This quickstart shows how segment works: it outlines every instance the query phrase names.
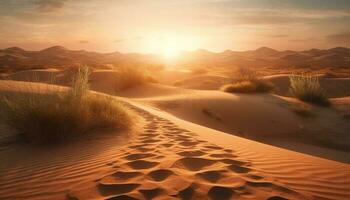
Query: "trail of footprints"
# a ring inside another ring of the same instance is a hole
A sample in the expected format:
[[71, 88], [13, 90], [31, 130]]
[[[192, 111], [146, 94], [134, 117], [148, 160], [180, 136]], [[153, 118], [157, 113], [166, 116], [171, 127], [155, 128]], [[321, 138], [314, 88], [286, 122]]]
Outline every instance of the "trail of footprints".
[[254, 170], [249, 161], [241, 160], [235, 154], [233, 150], [221, 148], [206, 141], [196, 139], [195, 134], [178, 127], [170, 121], [154, 116], [145, 111], [137, 109], [137, 111], [145, 118], [147, 122], [144, 128], [144, 133], [140, 134], [123, 152], [118, 158], [116, 162], [110, 163], [111, 167], [115, 168], [115, 173], [102, 178], [97, 181], [97, 185], [99, 193], [108, 200], [163, 199], [180, 199], [184, 200], [197, 199], [210, 199], [215, 200], [238, 199], [256, 199], [257, 195], [260, 199], [276, 200], [291, 199], [307, 199], [307, 197], [282, 185], [274, 183], [270, 181]]

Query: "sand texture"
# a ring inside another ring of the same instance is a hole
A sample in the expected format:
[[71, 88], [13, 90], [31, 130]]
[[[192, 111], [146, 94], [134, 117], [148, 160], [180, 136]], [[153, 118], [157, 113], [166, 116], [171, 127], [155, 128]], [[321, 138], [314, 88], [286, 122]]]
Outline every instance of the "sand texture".
[[[0, 153], [0, 199], [32, 199], [36, 200], [47, 199], [105, 199], [122, 200], [145, 199], [209, 199], [214, 200], [237, 199], [267, 199], [271, 200], [296, 199], [345, 199], [350, 199], [350, 165], [343, 163], [291, 151], [250, 140], [200, 125], [199, 123], [179, 117], [160, 107], [151, 107], [151, 103], [179, 98], [177, 89], [167, 86], [148, 85], [144, 87], [127, 91], [122, 95], [134, 98], [120, 98], [141, 117], [134, 128], [124, 133], [95, 134], [80, 141], [71, 143], [61, 148], [35, 148], [17, 141], [6, 134], [1, 134]], [[276, 97], [257, 97], [260, 103], [256, 108], [272, 110], [285, 114], [283, 120], [292, 116], [280, 107], [269, 107], [271, 102], [278, 104], [281, 100]], [[22, 82], [2, 81], [1, 91], [7, 91], [16, 87], [22, 92], [27, 90], [29, 84]], [[241, 105], [257, 102], [247, 96], [245, 101], [241, 101], [243, 97], [227, 97], [222, 93], [220, 106], [229, 98], [236, 98], [237, 108]], [[32, 84], [31, 91], [56, 90], [65, 89], [60, 87], [48, 87], [43, 84]], [[181, 90], [190, 103], [198, 97], [192, 90]], [[1, 126], [0, 131], [6, 133], [6, 129]], [[213, 95], [212, 100], [217, 100], [217, 95]], [[207, 97], [206, 104], [212, 101]], [[257, 120], [263, 117], [256, 115]], [[194, 103], [184, 109], [190, 111], [189, 107]], [[137, 91], [143, 91], [142, 95]], [[281, 133], [272, 132], [276, 135]]]

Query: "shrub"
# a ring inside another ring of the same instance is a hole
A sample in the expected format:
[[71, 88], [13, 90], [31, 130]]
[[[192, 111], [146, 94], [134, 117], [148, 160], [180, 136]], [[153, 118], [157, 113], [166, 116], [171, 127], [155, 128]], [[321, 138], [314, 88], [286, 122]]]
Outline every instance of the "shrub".
[[249, 68], [245, 68], [241, 67], [235, 71], [232, 80], [233, 78], [233, 82], [237, 82], [250, 81], [258, 80], [259, 78], [258, 74], [256, 72]]
[[21, 135], [25, 140], [36, 143], [52, 143], [64, 141], [70, 138], [81, 136], [92, 130], [101, 128], [124, 129], [130, 127], [132, 123], [129, 111], [119, 102], [110, 97], [88, 93], [88, 71], [85, 69], [79, 71], [74, 78], [70, 89], [59, 92], [47, 89], [44, 93], [34, 93], [37, 91], [30, 91], [5, 94], [0, 97], [0, 104], [4, 112], [4, 119], [7, 124]]
[[299, 76], [295, 75], [289, 76], [290, 80], [290, 91], [292, 95], [301, 100], [307, 102], [323, 106], [329, 106], [330, 102], [326, 94], [326, 92], [321, 86], [319, 82], [319, 78], [316, 76], [303, 75]]
[[261, 93], [270, 92], [273, 88], [273, 84], [269, 82], [268, 81], [258, 77], [258, 75], [253, 71], [247, 68], [248, 69], [242, 68], [241, 68], [236, 71], [235, 77], [233, 79], [233, 83], [225, 85], [220, 89], [223, 91], [233, 93]]
[[117, 71], [119, 71], [117, 84], [116, 89], [117, 90], [121, 90], [130, 88], [147, 83], [148, 82], [156, 82], [156, 80], [151, 76], [149, 74], [147, 70], [145, 70], [135, 67], [122, 67]]
[[225, 85], [221, 88], [221, 90], [226, 92], [233, 93], [263, 93], [271, 91], [273, 89], [273, 85], [271, 83], [264, 80], [252, 80], [250, 81], [243, 81]]

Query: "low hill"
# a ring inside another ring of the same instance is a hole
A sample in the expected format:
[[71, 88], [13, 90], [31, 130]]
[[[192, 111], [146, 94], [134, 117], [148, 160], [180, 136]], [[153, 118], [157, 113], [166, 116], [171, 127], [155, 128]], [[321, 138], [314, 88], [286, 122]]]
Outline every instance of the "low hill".
[[[305, 51], [294, 51], [288, 50], [284, 51], [280, 51], [266, 47], [262, 47], [255, 50], [245, 51], [235, 51], [227, 50], [223, 52], [217, 53], [212, 52], [202, 49], [190, 52], [183, 52], [177, 59], [173, 61], [172, 65], [191, 68], [202, 67], [215, 70], [222, 68], [226, 71], [236, 67], [271, 67], [282, 71], [292, 67], [310, 69], [336, 68], [349, 69], [350, 65], [350, 48], [339, 47], [323, 50], [317, 49], [313, 49]], [[18, 47], [13, 47], [0, 50], [0, 71], [12, 71], [37, 68], [44, 68], [53, 67], [57, 68], [78, 65], [87, 65], [100, 68], [108, 68], [128, 65], [137, 66], [154, 66], [158, 67], [164, 65], [164, 61], [161, 56], [152, 54], [122, 53], [117, 52], [109, 53], [100, 53], [81, 50], [70, 50], [60, 46], [55, 46], [39, 51], [27, 51]]]
[[0, 50], [0, 71], [13, 71], [43, 68], [61, 68], [79, 65], [86, 65], [98, 68], [109, 68], [112, 66], [124, 66], [128, 65], [139, 66], [155, 66], [160, 65], [160, 62], [156, 55], [127, 54], [122, 54], [118, 52], [108, 53], [103, 53], [91, 52], [83, 50], [70, 50], [60, 46], [55, 46], [39, 51], [28, 51], [15, 47]]

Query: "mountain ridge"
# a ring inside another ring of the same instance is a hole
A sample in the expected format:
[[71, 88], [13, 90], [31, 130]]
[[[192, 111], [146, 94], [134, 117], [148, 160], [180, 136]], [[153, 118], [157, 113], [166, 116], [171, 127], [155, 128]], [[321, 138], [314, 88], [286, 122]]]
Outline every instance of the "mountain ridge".
[[[231, 67], [236, 66], [241, 67], [245, 66], [266, 67], [341, 67], [350, 68], [350, 49], [345, 47], [337, 47], [326, 49], [312, 49], [300, 51], [285, 50], [281, 51], [267, 47], [261, 47], [254, 50], [242, 51], [238, 51], [226, 50], [218, 53], [209, 51], [205, 49], [200, 49], [193, 51], [187, 51], [181, 52], [181, 56], [173, 61], [173, 65], [193, 67], [213, 66], [222, 67]], [[53, 46], [37, 51], [31, 51], [25, 50], [19, 47], [11, 47], [4, 49], [0, 49], [0, 70], [8, 69], [21, 70], [31, 68], [60, 67], [67, 67], [77, 65], [88, 65], [94, 67], [103, 67], [107, 65], [116, 67], [125, 65], [140, 66], [158, 66], [164, 64], [164, 60], [160, 55], [152, 54], [130, 53], [122, 53], [118, 52], [104, 53], [82, 50], [70, 50], [62, 46]]]

